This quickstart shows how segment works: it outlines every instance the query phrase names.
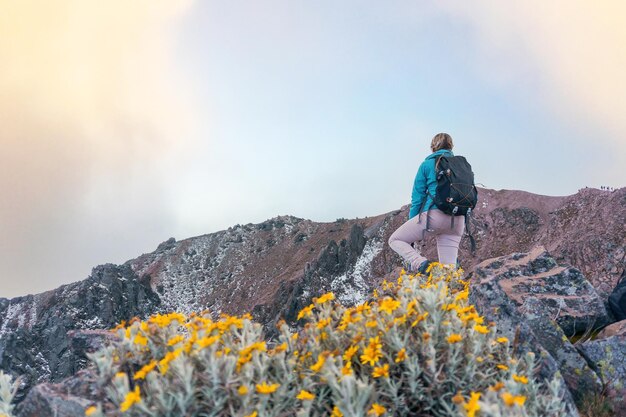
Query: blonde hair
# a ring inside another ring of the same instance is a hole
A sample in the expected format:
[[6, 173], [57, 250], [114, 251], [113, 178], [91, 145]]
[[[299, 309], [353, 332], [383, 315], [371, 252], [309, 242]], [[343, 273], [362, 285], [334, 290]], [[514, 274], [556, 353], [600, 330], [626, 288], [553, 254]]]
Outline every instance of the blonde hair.
[[453, 142], [452, 138], [449, 134], [445, 133], [437, 133], [433, 138], [431, 142], [431, 149], [433, 153], [439, 150], [444, 149], [452, 150], [453, 146]]

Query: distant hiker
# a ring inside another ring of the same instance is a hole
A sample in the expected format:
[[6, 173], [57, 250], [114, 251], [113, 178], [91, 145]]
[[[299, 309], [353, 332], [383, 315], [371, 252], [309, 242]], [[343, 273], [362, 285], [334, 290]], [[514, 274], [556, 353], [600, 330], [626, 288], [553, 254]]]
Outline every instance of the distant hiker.
[[[427, 232], [436, 235], [439, 263], [456, 265], [459, 246], [465, 227], [465, 216], [469, 216], [477, 201], [477, 193], [471, 168], [463, 156], [456, 156], [452, 153], [453, 143], [451, 136], [446, 133], [439, 133], [433, 137], [430, 147], [433, 153], [426, 158], [419, 167], [414, 181], [409, 219], [392, 234], [388, 242], [390, 247], [404, 259], [407, 272], [419, 272], [424, 274], [431, 262], [414, 247], [413, 242], [423, 241]], [[475, 241], [469, 234], [473, 250]]]

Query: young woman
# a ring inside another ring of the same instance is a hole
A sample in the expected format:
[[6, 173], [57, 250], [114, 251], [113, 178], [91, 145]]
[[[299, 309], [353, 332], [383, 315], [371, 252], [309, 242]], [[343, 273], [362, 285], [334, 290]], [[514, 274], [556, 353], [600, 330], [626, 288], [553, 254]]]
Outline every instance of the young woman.
[[[459, 245], [464, 231], [465, 223], [465, 216], [457, 216], [452, 223], [450, 215], [444, 213], [435, 207], [431, 196], [435, 195], [437, 184], [435, 166], [438, 157], [444, 155], [452, 156], [453, 141], [450, 135], [446, 133], [439, 133], [432, 138], [431, 145], [432, 153], [422, 163], [419, 168], [414, 181], [409, 219], [392, 234], [388, 242], [391, 248], [405, 260], [405, 268], [410, 272], [417, 272], [424, 273], [430, 263], [415, 247], [412, 243], [422, 241], [427, 233], [434, 234], [436, 238], [439, 262], [443, 264], [449, 264], [456, 265]], [[428, 215], [430, 229], [426, 229]]]

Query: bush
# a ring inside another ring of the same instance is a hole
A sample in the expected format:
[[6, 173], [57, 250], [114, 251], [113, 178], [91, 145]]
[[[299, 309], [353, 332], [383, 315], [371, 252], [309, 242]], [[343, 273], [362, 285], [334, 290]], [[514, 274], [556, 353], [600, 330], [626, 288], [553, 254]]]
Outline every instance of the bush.
[[12, 376], [5, 374], [0, 369], [0, 417], [11, 417], [12, 415], [13, 407], [11, 403], [17, 391], [19, 385], [18, 381], [12, 382]]
[[298, 317], [304, 325], [299, 332], [293, 332], [285, 322], [278, 323], [280, 337], [271, 342], [263, 340], [262, 327], [248, 316], [223, 316], [215, 322], [208, 314], [185, 316], [178, 313], [154, 316], [145, 321], [137, 320], [114, 329], [120, 339], [92, 355], [110, 403], [94, 405], [85, 411], [87, 415], [173, 416], [239, 416], [243, 417], [306, 416], [462, 416], [559, 416], [565, 413], [565, 405], [559, 394], [562, 389], [557, 379], [547, 384], [537, 382], [532, 375], [534, 359], [532, 353], [513, 358], [509, 340], [496, 334], [495, 323], [487, 323], [468, 302], [468, 282], [462, 279], [462, 273], [437, 264], [427, 277], [402, 274], [395, 283], [385, 282], [367, 303], [349, 308], [336, 304], [332, 292], [322, 295], [301, 311]]

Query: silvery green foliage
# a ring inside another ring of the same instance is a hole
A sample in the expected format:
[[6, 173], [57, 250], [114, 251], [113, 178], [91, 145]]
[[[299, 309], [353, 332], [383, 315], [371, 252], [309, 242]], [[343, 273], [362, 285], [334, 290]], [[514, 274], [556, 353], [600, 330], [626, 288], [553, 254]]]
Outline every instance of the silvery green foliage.
[[533, 378], [534, 358], [532, 352], [515, 358], [508, 339], [499, 337], [494, 323], [485, 323], [467, 300], [468, 284], [459, 272], [439, 267], [429, 277], [401, 276], [397, 283], [385, 283], [370, 302], [349, 309], [336, 304], [332, 293], [325, 294], [303, 310], [298, 317], [307, 322], [298, 333], [293, 333], [285, 323], [279, 324], [279, 338], [270, 342], [264, 341], [261, 326], [247, 317], [224, 316], [217, 322], [204, 315], [186, 317], [176, 312], [116, 328], [119, 340], [91, 355], [109, 402], [89, 411], [96, 417], [106, 416], [271, 417], [313, 417], [332, 416], [369, 417], [374, 415], [401, 416], [425, 415], [440, 416], [508, 416], [540, 417], [564, 415], [562, 389], [557, 380], [544, 385]]
[[12, 382], [12, 376], [5, 374], [0, 369], [0, 416], [12, 417], [13, 408], [12, 401], [16, 393], [18, 386], [18, 381]]

